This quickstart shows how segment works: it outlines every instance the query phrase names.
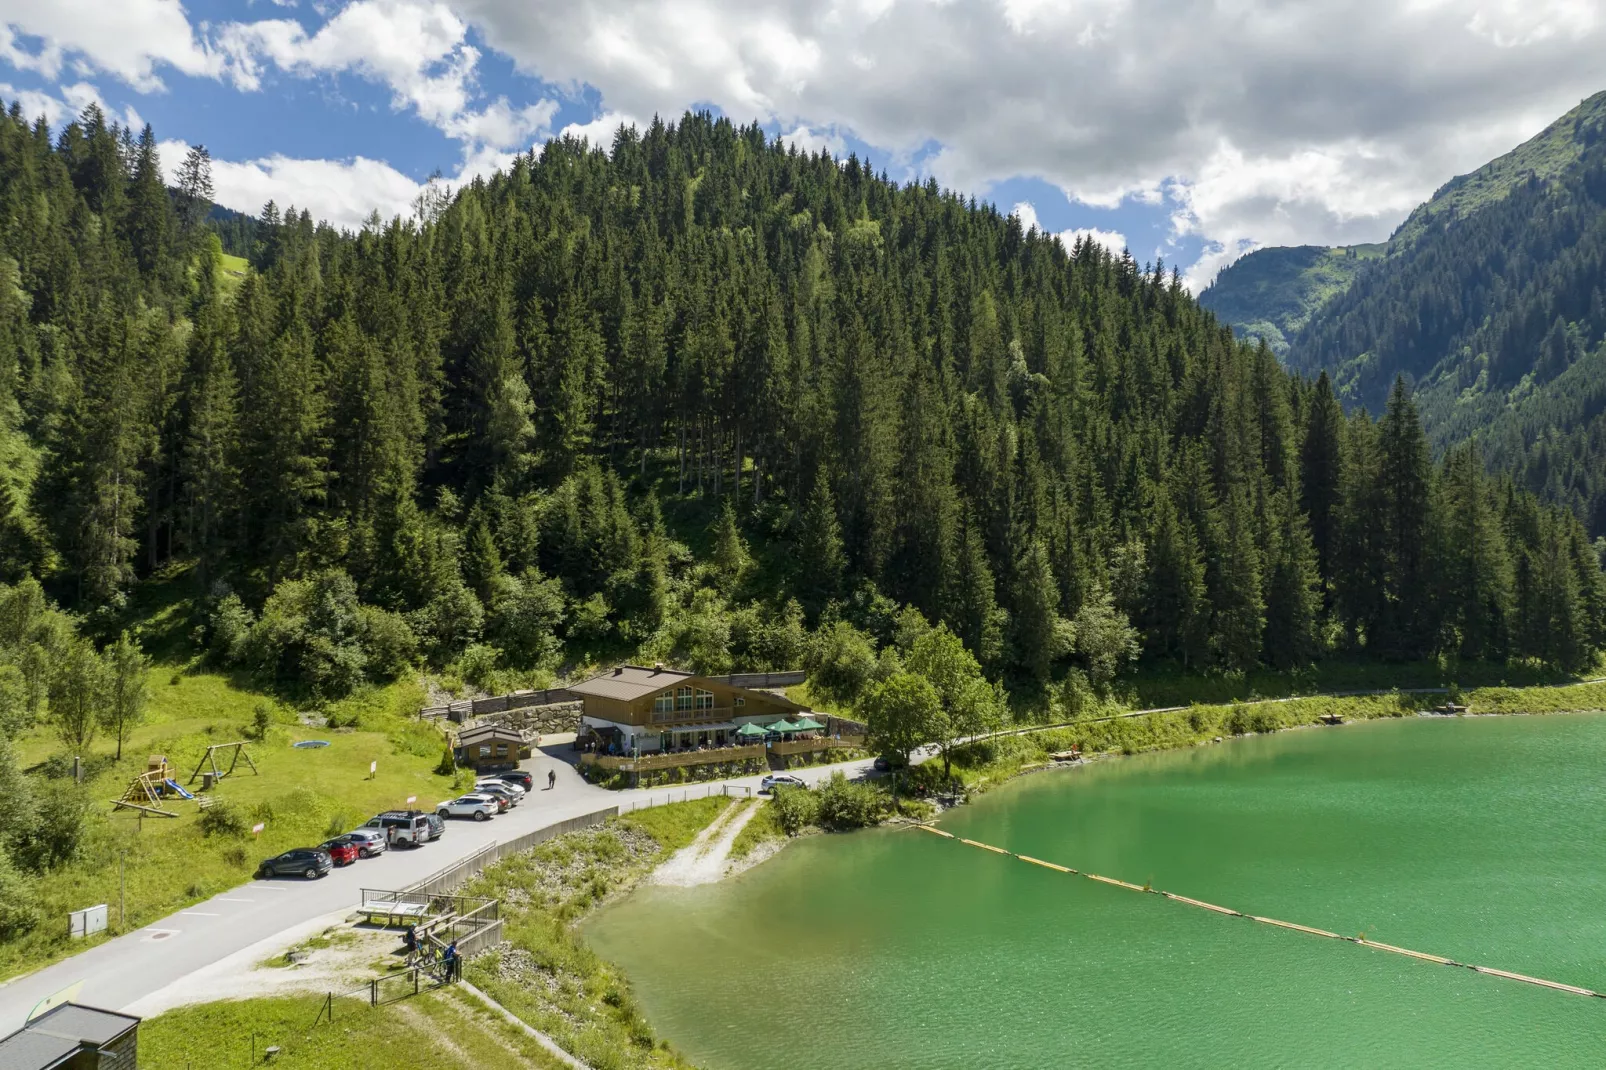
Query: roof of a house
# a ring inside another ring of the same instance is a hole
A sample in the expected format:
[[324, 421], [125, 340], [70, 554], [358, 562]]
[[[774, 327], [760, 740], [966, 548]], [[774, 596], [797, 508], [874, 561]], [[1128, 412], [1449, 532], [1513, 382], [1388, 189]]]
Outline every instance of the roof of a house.
[[481, 724], [458, 732], [458, 745], [460, 746], [488, 739], [497, 739], [522, 742], [523, 734], [520, 730], [501, 724]]
[[568, 685], [567, 690], [573, 693], [628, 702], [640, 698], [687, 679], [693, 678], [696, 674], [667, 668], [624, 665], [580, 683]]
[[138, 1025], [140, 1018], [68, 1002], [50, 1010], [0, 1042], [0, 1070], [42, 1070], [56, 1066], [86, 1043], [99, 1047], [113, 1041]]

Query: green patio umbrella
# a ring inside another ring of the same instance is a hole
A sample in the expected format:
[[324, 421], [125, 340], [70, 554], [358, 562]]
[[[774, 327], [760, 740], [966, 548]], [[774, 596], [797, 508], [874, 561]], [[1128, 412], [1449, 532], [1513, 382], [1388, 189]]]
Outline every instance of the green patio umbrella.
[[826, 726], [805, 715], [793, 723], [796, 731], [807, 731], [823, 729]]
[[798, 731], [799, 729], [789, 721], [784, 719], [767, 726], [769, 732], [774, 733], [785, 733]]
[[740, 737], [747, 738], [762, 738], [767, 734], [765, 729], [758, 725], [751, 723], [745, 723], [736, 730], [735, 734]]

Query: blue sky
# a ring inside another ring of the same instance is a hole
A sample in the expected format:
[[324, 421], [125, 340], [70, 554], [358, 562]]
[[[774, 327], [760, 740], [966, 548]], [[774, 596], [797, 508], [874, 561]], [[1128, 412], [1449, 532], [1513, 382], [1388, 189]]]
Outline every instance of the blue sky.
[[785, 0], [601, 0], [561, 5], [528, 0], [124, 0], [0, 0], [0, 92], [60, 121], [94, 98], [122, 121], [150, 121], [173, 165], [189, 143], [211, 150], [220, 203], [253, 213], [270, 197], [350, 227], [372, 211], [400, 212], [432, 172], [458, 182], [564, 130], [605, 134], [619, 121], [706, 107], [808, 146], [855, 152], [897, 179], [936, 178], [1055, 232], [1090, 231], [1107, 244], [1183, 267], [1196, 287], [1241, 251], [1258, 245], [1379, 240], [1442, 181], [1506, 150], [1606, 82], [1597, 62], [1606, 42], [1601, 0], [1432, 0], [1401, 16], [1394, 0], [1245, 0], [1231, 7], [1176, 0], [840, 0], [802, 8]]

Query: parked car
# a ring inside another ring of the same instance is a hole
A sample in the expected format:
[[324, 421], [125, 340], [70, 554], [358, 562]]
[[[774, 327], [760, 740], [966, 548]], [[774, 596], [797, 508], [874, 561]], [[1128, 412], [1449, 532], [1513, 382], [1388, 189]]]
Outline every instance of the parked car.
[[523, 770], [511, 770], [483, 779], [500, 779], [517, 785], [527, 793], [533, 790], [534, 776], [530, 772]]
[[431, 839], [438, 840], [443, 837], [446, 826], [445, 820], [433, 811], [427, 811], [425, 815], [431, 826]]
[[379, 814], [365, 823], [364, 828], [377, 829], [384, 833], [390, 846], [404, 844], [418, 846], [429, 841], [433, 835], [432, 826], [424, 812], [414, 811], [389, 811]]
[[476, 788], [485, 787], [504, 789], [510, 792], [515, 801], [521, 801], [527, 789], [516, 781], [507, 779], [500, 775], [480, 777], [476, 781]]
[[487, 820], [500, 812], [501, 808], [496, 800], [486, 794], [470, 793], [453, 800], [443, 801], [437, 805], [436, 812], [440, 817], [470, 817], [478, 821]]
[[788, 774], [770, 774], [763, 778], [760, 785], [760, 791], [772, 791], [778, 786], [805, 788], [808, 786], [800, 777]]
[[262, 862], [257, 871], [258, 880], [281, 875], [300, 875], [310, 880], [325, 876], [334, 866], [330, 853], [324, 849], [300, 848], [291, 850]]
[[360, 846], [356, 843], [342, 836], [327, 841], [320, 845], [319, 850], [325, 851], [329, 854], [334, 865], [341, 866], [352, 864], [360, 858]]
[[506, 801], [508, 807], [516, 805], [522, 800], [523, 795], [522, 790], [512, 785], [500, 782], [475, 783], [474, 792], [493, 796]]
[[887, 772], [897, 769], [906, 769], [909, 763], [901, 756], [880, 755], [874, 759], [873, 768], [876, 772]]
[[357, 845], [359, 850], [359, 856], [363, 858], [371, 858], [388, 849], [388, 837], [382, 829], [364, 827], [345, 834], [342, 838]]
[[513, 804], [509, 797], [500, 793], [492, 793], [477, 787], [470, 793], [479, 795], [492, 802], [496, 807], [496, 813], [500, 814], [508, 812]]

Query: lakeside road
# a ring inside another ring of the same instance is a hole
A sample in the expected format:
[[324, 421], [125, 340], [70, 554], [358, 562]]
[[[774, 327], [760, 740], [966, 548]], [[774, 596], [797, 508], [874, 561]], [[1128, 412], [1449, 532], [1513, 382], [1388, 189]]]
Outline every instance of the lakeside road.
[[[444, 838], [418, 848], [394, 850], [338, 869], [316, 881], [288, 878], [250, 881], [49, 966], [0, 985], [0, 1036], [19, 1028], [39, 1001], [81, 982], [74, 1000], [117, 1011], [148, 1001], [159, 1005], [161, 990], [257, 945], [265, 945], [263, 959], [359, 907], [362, 888], [401, 889], [454, 864], [489, 844], [521, 836], [556, 823], [616, 805], [625, 811], [719, 793], [726, 787], [756, 796], [763, 774], [674, 787], [612, 791], [585, 782], [574, 767], [566, 737], [548, 737], [540, 753], [520, 765], [535, 776], [535, 788], [520, 806], [488, 822], [449, 820]], [[856, 778], [872, 771], [870, 759], [792, 771], [812, 785], [839, 771]], [[543, 791], [549, 770], [558, 772], [556, 787]]]

